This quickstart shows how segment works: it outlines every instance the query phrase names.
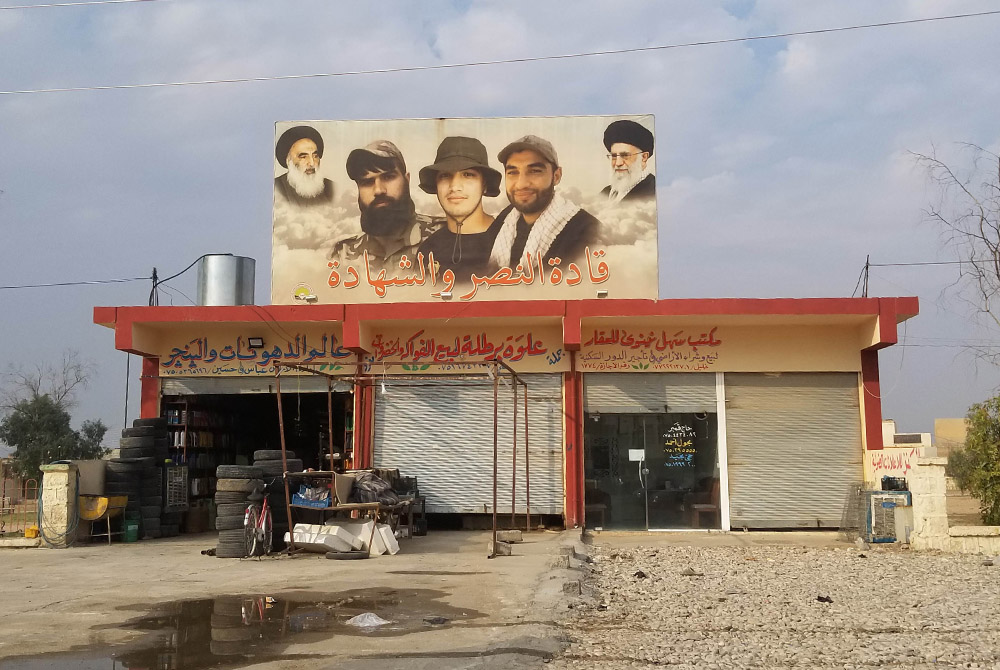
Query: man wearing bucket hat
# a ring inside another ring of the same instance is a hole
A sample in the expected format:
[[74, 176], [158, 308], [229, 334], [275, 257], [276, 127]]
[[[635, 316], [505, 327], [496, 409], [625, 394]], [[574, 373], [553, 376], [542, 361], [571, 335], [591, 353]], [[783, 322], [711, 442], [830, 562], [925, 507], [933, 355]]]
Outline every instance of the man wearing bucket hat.
[[547, 266], [551, 259], [559, 258], [564, 268], [571, 262], [584, 262], [586, 247], [597, 243], [601, 221], [555, 192], [563, 173], [555, 149], [549, 141], [533, 135], [527, 135], [509, 144], [500, 151], [498, 158], [504, 166], [506, 193], [511, 204], [496, 216], [502, 223], [491, 253], [490, 268], [508, 267], [514, 269], [519, 265], [527, 269], [529, 254], [533, 264], [540, 258]]
[[406, 169], [404, 158], [396, 145], [388, 140], [377, 140], [349, 153], [346, 164], [347, 175], [357, 183], [361, 233], [336, 240], [330, 257], [347, 262], [358, 260], [366, 251], [371, 262], [391, 274], [402, 270], [399, 265], [404, 254], [414, 267], [418, 246], [443, 224], [441, 219], [417, 214], [410, 192], [410, 176]]
[[654, 140], [652, 132], [635, 121], [625, 119], [612, 122], [607, 128], [604, 134], [604, 144], [608, 152], [607, 156], [611, 163], [611, 184], [603, 190], [602, 194], [612, 202], [635, 202], [655, 199], [655, 176], [648, 171], [647, 164], [653, 152]]
[[287, 169], [286, 173], [276, 178], [274, 182], [274, 198], [276, 207], [286, 204], [298, 207], [313, 207], [331, 204], [334, 194], [333, 182], [322, 177], [319, 171], [324, 149], [323, 139], [317, 130], [309, 126], [295, 126], [283, 132], [277, 141], [275, 147], [275, 158], [280, 165]]
[[434, 163], [421, 169], [419, 173], [419, 186], [425, 193], [437, 195], [438, 201], [446, 215], [446, 225], [428, 238], [419, 248], [427, 259], [433, 254], [435, 269], [439, 274], [450, 268], [458, 282], [468, 282], [473, 273], [482, 274], [487, 270], [490, 255], [499, 227], [492, 216], [486, 214], [483, 208], [483, 197], [496, 197], [500, 192], [501, 173], [488, 165], [488, 156], [484, 146], [477, 138], [457, 137], [445, 137], [439, 146]]

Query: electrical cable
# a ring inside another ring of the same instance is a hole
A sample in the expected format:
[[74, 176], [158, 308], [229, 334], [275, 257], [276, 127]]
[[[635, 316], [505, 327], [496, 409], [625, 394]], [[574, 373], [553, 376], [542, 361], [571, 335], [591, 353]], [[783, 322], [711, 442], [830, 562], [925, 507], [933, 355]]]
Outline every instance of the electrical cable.
[[127, 278], [103, 280], [94, 280], [67, 282], [48, 283], [40, 284], [14, 285], [0, 286], [0, 290], [10, 290], [36, 288], [58, 287], [123, 283], [137, 281], [148, 281], [150, 277], [134, 277], [132, 278]]
[[42, 8], [65, 7], [85, 6], [96, 5], [115, 4], [144, 3], [162, 1], [167, 0], [86, 0], [88, 1], [76, 2], [50, 3], [22, 5], [0, 6], [0, 10], [18, 10]]
[[150, 292], [149, 305], [152, 306], [158, 303], [157, 289], [161, 285], [183, 274], [189, 270], [200, 261], [210, 255], [217, 255], [232, 256], [232, 254], [203, 254], [181, 271], [164, 279], [157, 280], [155, 270], [153, 276], [153, 285]]
[[553, 55], [440, 64], [319, 73], [233, 78], [128, 84], [64, 87], [0, 91], [0, 95], [13, 95], [137, 89], [276, 81], [428, 71], [561, 60], [638, 53], [756, 41], [917, 24], [932, 22], [1000, 15], [1000, 10], [988, 11], [827, 28], [712, 40], [708, 40], [641, 47], [560, 54]]

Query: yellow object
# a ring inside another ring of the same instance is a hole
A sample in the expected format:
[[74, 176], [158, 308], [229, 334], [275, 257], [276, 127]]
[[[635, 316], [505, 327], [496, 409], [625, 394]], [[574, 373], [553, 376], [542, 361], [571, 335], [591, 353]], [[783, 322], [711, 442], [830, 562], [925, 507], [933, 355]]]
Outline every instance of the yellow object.
[[27, 539], [33, 539], [38, 537], [39, 533], [39, 528], [33, 525], [26, 528], [24, 532], [24, 537]]
[[114, 518], [120, 514], [126, 505], [128, 500], [127, 496], [107, 496], [79, 495], [79, 516], [81, 520], [90, 521], [94, 521], [109, 518]]

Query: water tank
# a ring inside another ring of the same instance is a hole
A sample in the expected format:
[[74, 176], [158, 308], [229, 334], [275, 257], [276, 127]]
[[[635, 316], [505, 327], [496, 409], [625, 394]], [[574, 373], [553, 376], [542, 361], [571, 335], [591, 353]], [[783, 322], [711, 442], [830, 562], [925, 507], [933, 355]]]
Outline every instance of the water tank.
[[228, 254], [211, 254], [200, 259], [198, 270], [198, 304], [213, 306], [236, 305], [248, 305], [254, 303], [255, 259]]

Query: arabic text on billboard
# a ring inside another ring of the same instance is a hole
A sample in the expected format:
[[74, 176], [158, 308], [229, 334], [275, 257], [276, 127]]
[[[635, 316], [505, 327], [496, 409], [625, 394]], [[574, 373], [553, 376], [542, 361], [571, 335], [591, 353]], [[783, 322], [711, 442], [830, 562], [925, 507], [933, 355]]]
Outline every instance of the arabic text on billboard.
[[594, 298], [598, 292], [613, 298], [657, 298], [655, 163], [652, 115], [641, 116], [283, 122], [276, 124], [272, 267], [272, 304], [448, 301]]

